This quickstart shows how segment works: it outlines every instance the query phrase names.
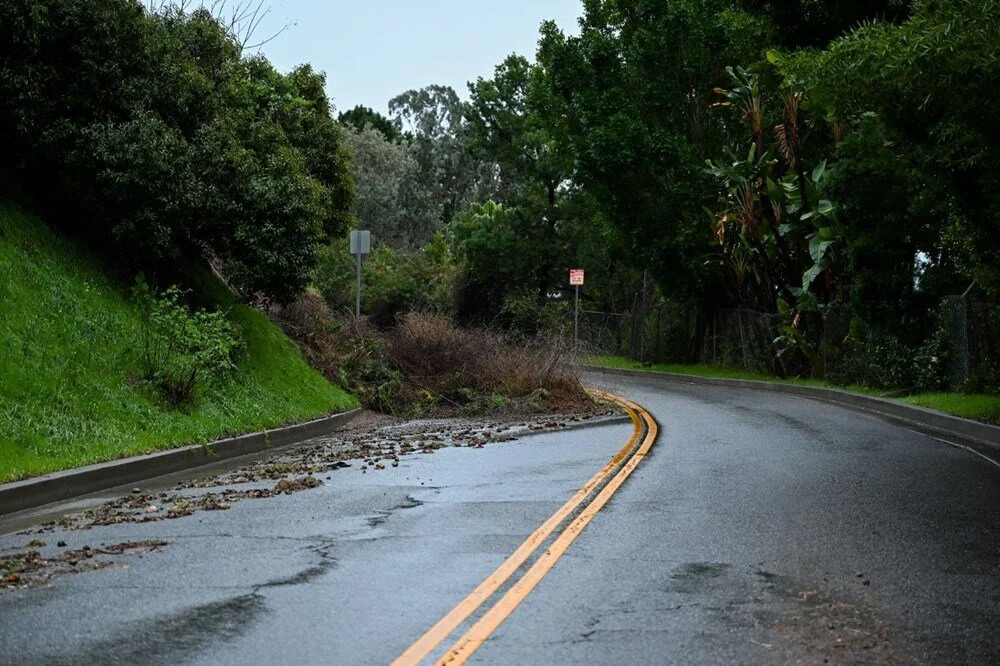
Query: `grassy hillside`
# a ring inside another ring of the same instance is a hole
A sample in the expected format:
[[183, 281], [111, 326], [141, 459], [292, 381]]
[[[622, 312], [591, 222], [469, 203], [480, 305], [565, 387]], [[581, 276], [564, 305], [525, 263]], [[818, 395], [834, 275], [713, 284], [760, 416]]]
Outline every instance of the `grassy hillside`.
[[242, 304], [233, 303], [230, 294], [208, 275], [199, 277], [199, 296], [227, 309], [229, 318], [238, 328], [246, 349], [233, 375], [204, 390], [195, 406], [186, 412], [173, 409], [130, 379], [139, 372], [140, 311], [130, 302], [126, 287], [107, 276], [100, 261], [79, 245], [50, 231], [39, 219], [10, 204], [0, 203], [0, 482], [71, 467], [304, 420], [354, 407], [357, 401], [306, 365], [296, 346], [261, 314]]

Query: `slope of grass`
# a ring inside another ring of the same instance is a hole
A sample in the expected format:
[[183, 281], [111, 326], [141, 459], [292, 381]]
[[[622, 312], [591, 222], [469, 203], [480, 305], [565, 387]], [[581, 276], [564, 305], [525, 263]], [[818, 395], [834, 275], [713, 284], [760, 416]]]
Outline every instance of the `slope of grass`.
[[[611, 356], [595, 356], [585, 359], [588, 364], [609, 368], [645, 370], [708, 377], [753, 380], [789, 383], [845, 390], [872, 396], [879, 396], [882, 392], [868, 387], [858, 386], [841, 387], [820, 380], [806, 379], [783, 379], [762, 374], [750, 373], [717, 366], [698, 364], [657, 364], [647, 367], [638, 362], [623, 357]], [[1000, 396], [983, 394], [939, 393], [921, 393], [898, 399], [899, 401], [981, 421], [1000, 424]]]
[[107, 275], [100, 261], [79, 245], [50, 231], [40, 220], [14, 206], [0, 203], [0, 482], [67, 468], [310, 419], [356, 406], [356, 400], [306, 365], [297, 347], [260, 313], [234, 301], [227, 291], [207, 273], [198, 277], [199, 298], [227, 308], [229, 317], [236, 325], [247, 350], [233, 375], [203, 390], [195, 406], [186, 412], [173, 409], [130, 378], [139, 373], [140, 312], [131, 304], [125, 287]]

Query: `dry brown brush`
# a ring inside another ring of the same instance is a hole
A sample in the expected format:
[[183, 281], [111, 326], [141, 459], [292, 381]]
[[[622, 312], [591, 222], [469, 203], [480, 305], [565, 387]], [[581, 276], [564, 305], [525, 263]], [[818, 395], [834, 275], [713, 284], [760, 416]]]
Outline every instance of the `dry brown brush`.
[[307, 293], [288, 306], [269, 306], [267, 312], [302, 349], [307, 361], [332, 380], [348, 387], [371, 409], [403, 416], [454, 413], [498, 413], [581, 412], [593, 409], [593, 403], [580, 382], [579, 373], [571, 354], [556, 337], [514, 342], [495, 330], [459, 328], [451, 318], [440, 314], [412, 313], [402, 316], [390, 331], [381, 334], [363, 318], [347, 317], [336, 321], [320, 297]]
[[555, 339], [539, 339], [516, 343], [507, 340], [497, 332], [485, 329], [461, 329], [448, 317], [435, 314], [411, 313], [404, 316], [389, 334], [388, 357], [391, 366], [401, 372], [414, 383], [452, 402], [467, 405], [486, 400], [494, 411], [535, 411], [546, 408], [576, 411], [592, 404], [581, 384], [578, 371], [566, 349]]
[[290, 304], [282, 305], [258, 297], [254, 305], [278, 325], [286, 335], [298, 344], [307, 363], [329, 379], [336, 380], [342, 354], [339, 329], [342, 327], [336, 322], [324, 299], [318, 294], [306, 292], [301, 294]]

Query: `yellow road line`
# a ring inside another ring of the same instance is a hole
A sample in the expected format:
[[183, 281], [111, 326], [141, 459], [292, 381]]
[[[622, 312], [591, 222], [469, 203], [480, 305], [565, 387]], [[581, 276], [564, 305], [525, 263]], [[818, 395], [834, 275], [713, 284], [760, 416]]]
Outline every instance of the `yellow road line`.
[[393, 666], [406, 666], [418, 663], [455, 630], [515, 572], [549, 536], [621, 462], [632, 449], [641, 435], [642, 424], [636, 411], [612, 394], [594, 389], [590, 390], [601, 397], [615, 401], [625, 408], [634, 425], [633, 434], [620, 451], [561, 507], [521, 544], [515, 552], [472, 592], [392, 662]]
[[[640, 414], [647, 425], [647, 434], [640, 447], [615, 476], [569, 525], [529, 569], [487, 613], [458, 641], [438, 663], [451, 666], [464, 663], [468, 658], [517, 607], [536, 586], [593, 518], [610, 499], [647, 454], [656, 438], [658, 430], [656, 423], [646, 411], [633, 403], [627, 405]], [[629, 402], [622, 399], [622, 404]]]

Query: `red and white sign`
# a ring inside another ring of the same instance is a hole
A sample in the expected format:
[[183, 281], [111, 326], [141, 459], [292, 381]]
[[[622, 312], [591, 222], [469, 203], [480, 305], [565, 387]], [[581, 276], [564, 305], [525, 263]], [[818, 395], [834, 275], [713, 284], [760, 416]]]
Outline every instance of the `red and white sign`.
[[569, 282], [571, 286], [582, 286], [584, 283], [584, 269], [571, 269], [569, 272]]

